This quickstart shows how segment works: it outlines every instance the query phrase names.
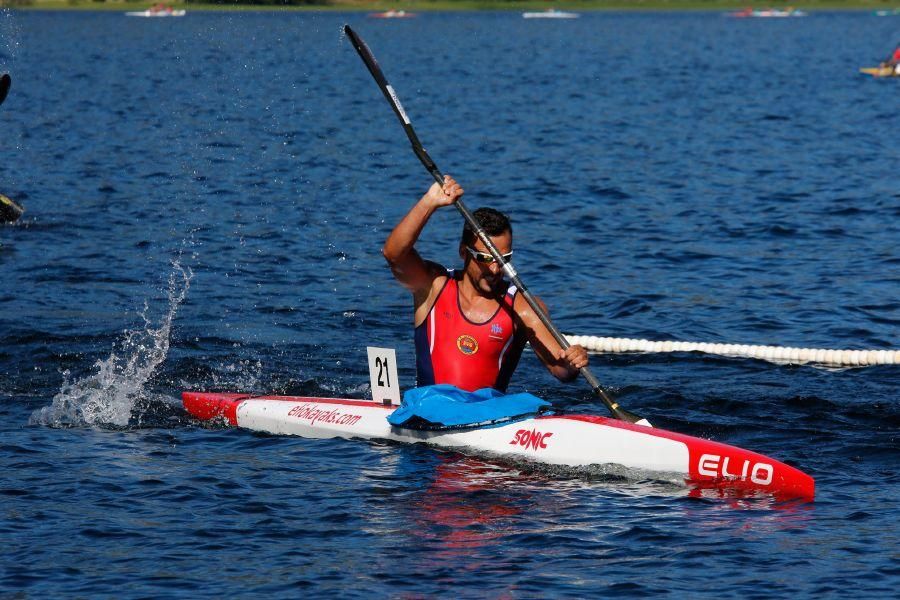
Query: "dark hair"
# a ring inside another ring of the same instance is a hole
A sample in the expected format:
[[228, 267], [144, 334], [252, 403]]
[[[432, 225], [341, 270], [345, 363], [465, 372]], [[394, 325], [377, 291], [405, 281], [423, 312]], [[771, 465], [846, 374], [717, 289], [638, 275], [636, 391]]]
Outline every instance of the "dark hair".
[[[484, 230], [489, 236], [497, 236], [507, 232], [512, 233], [512, 227], [509, 218], [504, 214], [494, 209], [486, 207], [482, 207], [473, 212], [476, 221]], [[466, 222], [463, 229], [461, 243], [466, 246], [471, 246], [474, 242], [476, 238], [475, 232], [470, 226], [468, 222]]]

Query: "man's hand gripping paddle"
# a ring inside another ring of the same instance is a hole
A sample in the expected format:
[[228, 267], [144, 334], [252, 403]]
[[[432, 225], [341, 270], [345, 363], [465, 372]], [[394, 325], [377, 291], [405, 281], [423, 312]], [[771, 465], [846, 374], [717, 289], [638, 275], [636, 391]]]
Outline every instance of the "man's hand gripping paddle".
[[[343, 29], [400, 121], [412, 145], [413, 151], [438, 184], [443, 185], [443, 176], [420, 142], [395, 92], [386, 79], [366, 43], [346, 24]], [[532, 309], [563, 349], [567, 349], [571, 345], [554, 325], [533, 296], [522, 282], [511, 263], [505, 261], [492, 241], [461, 200], [456, 200], [455, 206], [500, 266], [507, 277], [519, 290]], [[579, 370], [595, 393], [618, 420], [650, 426], [649, 422], [641, 417], [623, 409], [606, 394], [597, 379], [586, 366]]]

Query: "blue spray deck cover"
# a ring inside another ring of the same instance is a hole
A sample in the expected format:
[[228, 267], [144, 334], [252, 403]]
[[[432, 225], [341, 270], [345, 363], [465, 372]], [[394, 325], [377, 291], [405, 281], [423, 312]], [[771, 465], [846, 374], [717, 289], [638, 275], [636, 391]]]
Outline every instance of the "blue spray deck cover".
[[483, 388], [471, 393], [447, 384], [438, 384], [411, 389], [404, 394], [401, 406], [387, 417], [391, 425], [414, 429], [446, 429], [487, 424], [531, 416], [545, 411], [551, 407], [550, 403], [528, 393], [519, 393], [506, 395], [492, 388]]

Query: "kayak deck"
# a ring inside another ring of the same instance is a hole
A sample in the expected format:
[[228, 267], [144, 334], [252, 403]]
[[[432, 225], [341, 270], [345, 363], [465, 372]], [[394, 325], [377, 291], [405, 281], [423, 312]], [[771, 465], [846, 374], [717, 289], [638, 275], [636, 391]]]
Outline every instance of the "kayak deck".
[[765, 456], [729, 445], [659, 429], [593, 415], [557, 415], [533, 417], [489, 426], [444, 430], [419, 430], [394, 427], [385, 418], [396, 408], [365, 400], [195, 392], [185, 391], [182, 396], [185, 409], [196, 418], [204, 421], [217, 420], [251, 430], [280, 435], [295, 435], [310, 438], [354, 438], [426, 444], [470, 454], [578, 468], [617, 465], [648, 478], [676, 481], [693, 488], [770, 494], [779, 499], [813, 499], [815, 486], [812, 478], [795, 468]]

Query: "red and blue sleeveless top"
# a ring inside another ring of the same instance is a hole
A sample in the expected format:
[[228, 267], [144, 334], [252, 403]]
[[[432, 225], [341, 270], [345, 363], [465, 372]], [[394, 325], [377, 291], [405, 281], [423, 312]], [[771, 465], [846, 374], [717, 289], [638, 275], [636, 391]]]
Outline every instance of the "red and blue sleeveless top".
[[516, 287], [510, 285], [497, 310], [491, 318], [482, 323], [475, 323], [466, 318], [459, 304], [458, 282], [453, 271], [449, 271], [447, 280], [426, 318], [415, 330], [417, 385], [450, 384], [468, 391], [489, 387], [505, 392], [525, 345], [525, 337], [519, 334], [512, 316]]

